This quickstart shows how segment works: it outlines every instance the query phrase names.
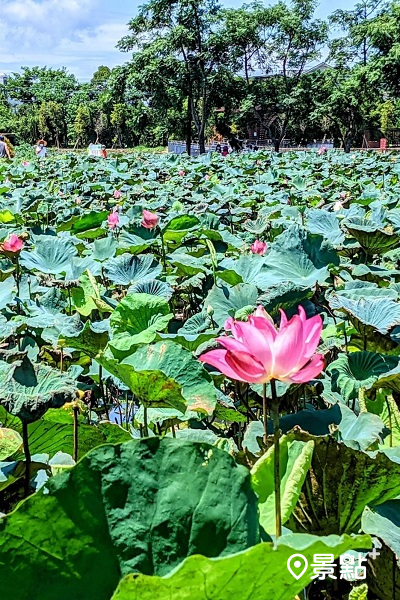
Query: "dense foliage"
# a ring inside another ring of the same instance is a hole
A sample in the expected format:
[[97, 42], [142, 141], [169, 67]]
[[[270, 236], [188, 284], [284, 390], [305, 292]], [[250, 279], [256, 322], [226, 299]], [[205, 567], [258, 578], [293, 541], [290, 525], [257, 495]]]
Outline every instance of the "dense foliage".
[[[64, 69], [57, 70], [43, 67], [25, 68], [11, 75], [0, 91], [0, 127], [4, 131], [16, 134], [19, 142], [33, 143], [42, 135], [53, 145], [80, 147], [96, 141], [109, 146], [165, 145], [170, 138], [185, 140], [189, 149], [191, 140], [198, 141], [202, 152], [207, 138], [220, 135], [237, 145], [237, 139], [253, 138], [255, 132], [271, 140], [277, 150], [285, 138], [302, 146], [316, 139], [332, 139], [347, 150], [352, 146], [362, 146], [364, 130], [370, 130], [372, 139], [377, 140], [399, 125], [398, 76], [400, 69], [398, 42], [400, 27], [399, 2], [387, 3], [380, 0], [362, 0], [351, 10], [335, 10], [326, 22], [315, 18], [317, 2], [313, 0], [294, 0], [289, 4], [281, 1], [269, 7], [257, 1], [236, 9], [226, 9], [215, 0], [148, 0], [129, 24], [129, 32], [118, 44], [123, 52], [133, 52], [126, 63], [111, 70], [101, 65], [88, 83], [80, 83]], [[313, 68], [323, 59], [323, 68]]]
[[[398, 593], [400, 463], [400, 325], [399, 212], [400, 166], [396, 155], [331, 153], [269, 153], [191, 158], [168, 155], [130, 154], [106, 160], [67, 154], [42, 161], [2, 162], [0, 170], [0, 508], [6, 515], [0, 521], [0, 575], [5, 596], [17, 599], [88, 598], [231, 598], [240, 586], [244, 598], [292, 598], [308, 585], [311, 600], [328, 587], [331, 598], [367, 597], [365, 590], [343, 580], [310, 583], [311, 567], [296, 581], [285, 567], [289, 555], [300, 552], [311, 562], [315, 552], [340, 555], [354, 548], [365, 554], [374, 542], [382, 554], [367, 565], [369, 598], [390, 599]], [[324, 321], [318, 351], [326, 363], [320, 375], [267, 384], [235, 381], [197, 359], [214, 350], [224, 329], [252, 322], [255, 307], [263, 305], [277, 325], [297, 313]], [[277, 454], [272, 443], [274, 388], [281, 431], [279, 477], [283, 534], [275, 544], [274, 467]]]

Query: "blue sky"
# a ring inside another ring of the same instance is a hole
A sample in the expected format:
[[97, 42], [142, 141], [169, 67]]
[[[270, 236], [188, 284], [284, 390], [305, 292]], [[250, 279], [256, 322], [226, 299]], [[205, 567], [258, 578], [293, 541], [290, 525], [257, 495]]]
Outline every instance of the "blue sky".
[[[45, 66], [57, 68], [64, 66], [82, 81], [88, 81], [98, 66], [102, 64], [112, 67], [127, 61], [130, 56], [115, 49], [116, 42], [128, 32], [127, 23], [135, 14], [139, 5], [144, 2], [132, 0], [1, 0], [2, 40], [0, 47], [0, 70], [6, 73], [20, 70], [20, 66]], [[323, 19], [337, 8], [350, 8], [354, 3], [350, 0], [322, 0], [315, 15]], [[223, 4], [227, 6], [240, 7], [244, 0], [224, 0]]]

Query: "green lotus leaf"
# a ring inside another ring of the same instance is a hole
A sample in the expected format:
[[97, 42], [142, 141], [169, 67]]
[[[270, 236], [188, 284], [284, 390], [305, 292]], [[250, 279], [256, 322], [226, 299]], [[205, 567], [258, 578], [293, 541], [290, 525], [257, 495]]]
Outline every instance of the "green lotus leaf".
[[370, 352], [355, 352], [348, 355], [342, 354], [333, 362], [329, 366], [327, 370], [332, 379], [332, 391], [341, 393], [343, 397], [346, 401], [357, 398], [359, 389], [362, 388], [371, 389], [377, 382], [381, 382], [384, 386], [384, 377], [397, 367], [399, 363], [398, 357]]
[[212, 318], [219, 327], [223, 326], [226, 319], [230, 316], [234, 316], [237, 311], [251, 304], [255, 307], [258, 296], [258, 291], [255, 285], [242, 283], [235, 286], [223, 285], [213, 287], [207, 296], [204, 302], [205, 307], [211, 306], [214, 311]]
[[0, 427], [0, 462], [5, 460], [17, 452], [21, 448], [23, 441], [21, 435], [15, 430], [4, 427]]
[[396, 556], [400, 556], [400, 500], [393, 499], [376, 506], [372, 505], [368, 505], [364, 510], [362, 517], [361, 526], [364, 532], [380, 538], [392, 551]]
[[155, 339], [157, 331], [161, 331], [166, 328], [173, 315], [170, 312], [170, 308], [168, 302], [165, 298], [142, 293], [137, 294], [128, 294], [119, 304], [112, 314], [110, 320], [110, 324], [113, 334], [113, 338], [110, 343], [110, 345], [116, 357], [122, 358], [131, 352], [135, 345], [150, 343]]
[[246, 283], [251, 284], [257, 282], [257, 277], [265, 264], [267, 263], [268, 259], [256, 254], [249, 254], [247, 255], [242, 255], [237, 259], [227, 258], [221, 261], [221, 262], [218, 266], [217, 276], [231, 285], [235, 285], [241, 283]]
[[345, 220], [345, 224], [346, 228], [366, 252], [371, 255], [378, 254], [380, 255], [398, 246], [400, 238], [398, 234], [393, 233], [393, 228], [389, 226], [385, 228], [383, 226], [379, 226], [371, 220], [360, 217], [353, 217]]
[[43, 273], [54, 274], [60, 274], [68, 271], [71, 262], [73, 258], [77, 253], [75, 246], [69, 241], [63, 238], [48, 236], [37, 236], [35, 243], [35, 249], [31, 251], [22, 250], [20, 257], [20, 262], [27, 270], [36, 270]]
[[203, 365], [187, 350], [181, 346], [169, 340], [147, 346], [141, 346], [122, 361], [115, 359], [111, 352], [107, 350], [97, 358], [98, 362], [111, 373], [120, 379], [134, 393], [138, 400], [147, 406], [171, 408], [175, 408], [184, 413], [187, 409], [212, 415], [216, 402], [216, 389], [212, 384], [211, 379]]
[[379, 505], [400, 495], [400, 453], [398, 447], [378, 452], [363, 452], [350, 447], [342, 442], [338, 442], [331, 436], [316, 437], [306, 433], [295, 433], [295, 438], [304, 441], [314, 440], [315, 444], [311, 466], [301, 493], [299, 501], [289, 522], [289, 528], [321, 535], [329, 533], [343, 534], [359, 531], [363, 512], [367, 505]]
[[[289, 519], [297, 502], [311, 462], [314, 445], [312, 440], [305, 442], [293, 439], [292, 435], [285, 435], [280, 438], [280, 469], [281, 503], [281, 516], [283, 525]], [[252, 481], [252, 486], [258, 497], [258, 503], [260, 514], [260, 524], [269, 535], [275, 534], [275, 498], [274, 475], [274, 446], [272, 445], [262, 457], [256, 462], [251, 471]]]
[[173, 292], [173, 288], [167, 283], [156, 279], [148, 279], [150, 280], [135, 282], [128, 290], [128, 294], [137, 293], [158, 296], [164, 298], [168, 300], [172, 297]]
[[[89, 453], [74, 467], [46, 482], [47, 494], [41, 490], [18, 507], [16, 511], [0, 521], [0, 575], [3, 593], [14, 600], [68, 598], [95, 598], [99, 600], [109, 600], [121, 577], [134, 572], [149, 575], [165, 575], [189, 555], [198, 554], [213, 557], [226, 556], [246, 549], [259, 541], [256, 499], [250, 485], [250, 475], [247, 469], [238, 465], [228, 453], [213, 446], [166, 438], [162, 440], [155, 437], [115, 445], [105, 445]], [[17, 577], [22, 564], [25, 577]]]
[[244, 228], [251, 233], [257, 236], [262, 234], [267, 228], [269, 224], [269, 218], [263, 214], [259, 214], [257, 218], [253, 221], [249, 220], [246, 220], [243, 225]]
[[[271, 543], [259, 544], [253, 548], [228, 557], [217, 559], [208, 559], [202, 556], [189, 557], [169, 575], [162, 577], [150, 577], [143, 575], [126, 575], [111, 600], [168, 600], [175, 598], [182, 600], [202, 600], [206, 598], [214, 600], [228, 600], [239, 597], [243, 600], [265, 600], [267, 589], [268, 599], [291, 600], [308, 585], [313, 571], [311, 566], [314, 554], [333, 554], [335, 558], [351, 550], [368, 549], [372, 546], [368, 536], [330, 536], [320, 537], [304, 534], [290, 534], [280, 537], [275, 546]], [[303, 575], [297, 580], [291, 575], [287, 568], [287, 562], [292, 555], [300, 553], [306, 558], [308, 565]]]
[[328, 212], [327, 210], [315, 209], [308, 210], [307, 217], [306, 226], [309, 232], [313, 234], [317, 234], [321, 235], [330, 242], [332, 246], [336, 247], [341, 246], [345, 238], [345, 236], [339, 225], [339, 220], [336, 214], [332, 212]]
[[400, 304], [389, 298], [380, 297], [370, 298], [368, 296], [355, 299], [349, 298], [342, 294], [341, 295], [333, 293], [329, 298], [329, 303], [332, 309], [345, 311], [351, 315], [352, 322], [357, 321], [365, 325], [372, 327], [381, 333], [385, 334], [396, 325], [400, 325]]
[[76, 398], [76, 382], [67, 375], [49, 367], [43, 364], [32, 364], [26, 356], [22, 362], [15, 362], [10, 364], [0, 361], [0, 403], [8, 412], [26, 422], [31, 422], [37, 420], [50, 408], [56, 408]]
[[352, 448], [365, 451], [369, 448], [376, 442], [380, 441], [385, 425], [383, 421], [378, 415], [367, 412], [361, 412], [358, 416], [351, 410], [347, 406], [342, 404], [340, 408], [342, 414], [342, 418], [338, 427], [339, 438], [347, 445]]
[[154, 260], [154, 256], [150, 254], [136, 256], [126, 253], [109, 260], [105, 265], [105, 271], [107, 278], [115, 284], [122, 285], [128, 285], [156, 278], [161, 273], [162, 269], [161, 265]]

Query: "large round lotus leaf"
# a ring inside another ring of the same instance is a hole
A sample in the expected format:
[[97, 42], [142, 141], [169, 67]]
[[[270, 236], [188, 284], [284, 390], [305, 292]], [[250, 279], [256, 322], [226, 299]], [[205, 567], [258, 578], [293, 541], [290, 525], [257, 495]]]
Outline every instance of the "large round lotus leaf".
[[343, 442], [339, 443], [331, 436], [317, 437], [302, 432], [296, 434], [296, 438], [305, 441], [314, 440], [315, 444], [311, 466], [301, 493], [299, 503], [295, 509], [295, 517], [288, 527], [320, 535], [350, 533], [359, 531], [362, 514], [366, 505], [379, 505], [400, 495], [400, 455], [399, 448], [390, 448], [383, 451], [367, 453], [353, 448]]
[[32, 364], [26, 356], [22, 362], [15, 362], [11, 364], [0, 361], [0, 403], [8, 412], [26, 422], [32, 422], [38, 419], [50, 408], [57, 408], [76, 398], [77, 382], [67, 375], [43, 364]]
[[129, 388], [142, 404], [153, 407], [175, 408], [184, 413], [187, 409], [212, 415], [217, 399], [217, 391], [203, 364], [198, 361], [191, 352], [170, 340], [165, 340], [154, 344], [141, 346], [122, 361], [114, 356], [108, 347], [97, 359], [102, 366], [119, 379]]
[[71, 242], [67, 240], [50, 236], [38, 236], [35, 246], [35, 250], [29, 252], [24, 250], [21, 253], [20, 260], [22, 265], [29, 270], [37, 270], [43, 273], [54, 274], [59, 274], [68, 270], [73, 257], [76, 255], [77, 251]]
[[105, 271], [107, 278], [115, 284], [122, 285], [129, 285], [134, 282], [144, 281], [155, 278], [161, 273], [162, 269], [161, 265], [154, 260], [154, 256], [150, 254], [136, 256], [126, 253], [109, 260], [105, 265]]
[[[368, 536], [333, 536], [319, 537], [303, 534], [289, 534], [280, 538], [275, 546], [271, 543], [264, 543], [234, 556], [217, 559], [209, 559], [202, 556], [196, 556], [186, 559], [180, 567], [167, 577], [154, 577], [129, 575], [122, 580], [112, 600], [266, 600], [291, 600], [308, 584], [313, 573], [312, 565], [314, 554], [333, 554], [335, 558], [352, 549], [368, 549], [372, 546]], [[307, 560], [308, 565], [301, 577], [296, 580], [287, 569], [288, 558], [298, 553], [302, 554]]]
[[109, 600], [121, 577], [134, 571], [148, 575], [165, 575], [189, 555], [200, 554], [210, 557], [226, 556], [246, 549], [259, 542], [256, 498], [250, 484], [250, 474], [246, 468], [238, 465], [227, 452], [203, 443], [193, 443], [171, 438], [148, 438], [114, 446], [106, 445], [92, 451], [73, 468], [46, 483], [49, 493], [39, 492], [20, 505], [18, 509], [0, 522], [0, 575], [2, 595], [13, 600], [71, 600]]
[[376, 254], [383, 254], [393, 248], [399, 247], [399, 236], [393, 232], [393, 227], [390, 225], [384, 226], [383, 223], [381, 227], [372, 221], [361, 217], [354, 217], [346, 220], [345, 225], [350, 234], [355, 238], [366, 252], [371, 255]]
[[163, 331], [167, 326], [173, 315], [170, 312], [170, 308], [168, 302], [165, 298], [144, 293], [132, 293], [124, 297], [111, 316], [110, 321], [110, 325], [114, 335], [110, 344], [116, 352], [116, 357], [121, 358], [126, 357], [135, 345], [142, 344], [151, 343], [155, 338], [157, 331]]
[[[399, 358], [394, 356], [364, 351], [366, 352], [355, 352], [347, 355], [343, 353], [333, 362], [328, 367], [327, 372], [331, 375], [332, 381], [332, 391], [340, 393], [346, 401], [357, 398], [360, 387], [369, 389], [378, 382], [389, 387], [393, 387], [394, 383], [399, 379]], [[393, 375], [391, 380], [389, 375]]]

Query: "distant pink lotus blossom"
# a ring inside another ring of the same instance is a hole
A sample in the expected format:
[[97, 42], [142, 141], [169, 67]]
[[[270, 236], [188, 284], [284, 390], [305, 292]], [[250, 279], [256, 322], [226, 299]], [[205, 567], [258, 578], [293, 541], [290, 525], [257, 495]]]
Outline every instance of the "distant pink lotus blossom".
[[76, 204], [79, 205], [80, 205], [82, 201], [81, 200], [80, 198], [76, 198]]
[[154, 213], [151, 212], [144, 209], [142, 213], [143, 218], [141, 222], [141, 225], [147, 229], [153, 229], [157, 226], [159, 221], [159, 217]]
[[181, 169], [181, 170], [178, 171], [178, 175], [180, 176], [184, 176], [185, 175], [185, 171]]
[[59, 194], [59, 196], [63, 196], [63, 193], [60, 189]]
[[210, 177], [207, 173], [204, 178], [204, 179], [208, 181], [209, 179], [210, 181]]
[[347, 198], [346, 197], [346, 192], [341, 192], [340, 194], [340, 198], [343, 199]]
[[119, 190], [115, 189], [113, 195], [115, 199], [117, 199], [121, 198], [122, 194]]
[[288, 320], [285, 313], [281, 310], [281, 320], [279, 330], [274, 325], [271, 318], [262, 307], [259, 307], [247, 322], [234, 321], [231, 317], [225, 324], [225, 330], [231, 332], [232, 336], [225, 335], [217, 338], [217, 341], [224, 349], [211, 350], [200, 356], [199, 360], [216, 368], [229, 378], [247, 383], [265, 383], [273, 379], [288, 383], [305, 383], [319, 375], [324, 367], [324, 357], [320, 354], [314, 354], [319, 344], [322, 328], [322, 318], [318, 315], [308, 319], [303, 308], [299, 306], [299, 313]]
[[28, 161], [23, 161], [22, 164], [23, 166], [27, 166], [31, 163]]
[[3, 248], [6, 252], [15, 253], [19, 253], [21, 250], [23, 246], [23, 241], [15, 234], [11, 234], [9, 238], [3, 242]]
[[266, 243], [259, 240], [255, 240], [257, 241], [254, 241], [250, 248], [252, 253], [254, 254], [258, 254], [262, 256], [264, 255], [268, 248]]
[[114, 211], [108, 215], [107, 220], [108, 227], [111, 229], [115, 229], [118, 226], [119, 222], [119, 217], [118, 212]]
[[318, 155], [322, 155], [327, 151], [327, 147], [323, 146], [321, 146], [318, 150]]

